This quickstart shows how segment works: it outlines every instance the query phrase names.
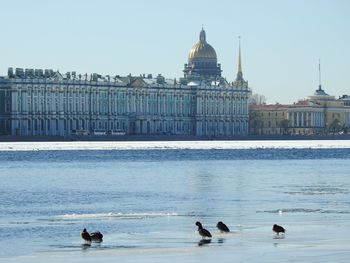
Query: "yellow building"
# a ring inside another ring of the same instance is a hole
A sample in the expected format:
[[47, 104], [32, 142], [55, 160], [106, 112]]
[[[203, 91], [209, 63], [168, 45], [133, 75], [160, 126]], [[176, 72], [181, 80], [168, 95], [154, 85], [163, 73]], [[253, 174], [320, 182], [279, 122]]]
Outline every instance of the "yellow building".
[[277, 135], [284, 134], [299, 135], [322, 134], [336, 134], [350, 132], [350, 96], [344, 95], [338, 99], [329, 95], [322, 89], [320, 85], [313, 95], [306, 97], [305, 99], [289, 105], [273, 104], [265, 104], [257, 105], [253, 104], [249, 106], [249, 131], [251, 135]]
[[306, 100], [302, 100], [287, 107], [289, 126], [288, 129], [288, 133], [294, 135], [323, 134], [325, 125], [324, 114], [324, 108], [318, 104], [311, 101]]
[[318, 91], [317, 89], [315, 94], [306, 98], [306, 100], [316, 104], [323, 108], [324, 112], [324, 127], [325, 133], [337, 133], [346, 130], [350, 127], [350, 119], [349, 121], [350, 113], [350, 106], [348, 103], [348, 96], [344, 95], [339, 99], [335, 99], [335, 97], [329, 95], [322, 89], [320, 84]]
[[288, 134], [288, 129], [287, 110], [287, 106], [279, 104], [271, 105], [263, 104], [257, 105], [253, 104], [249, 106], [249, 125], [250, 123], [249, 130], [251, 135], [273, 135]]

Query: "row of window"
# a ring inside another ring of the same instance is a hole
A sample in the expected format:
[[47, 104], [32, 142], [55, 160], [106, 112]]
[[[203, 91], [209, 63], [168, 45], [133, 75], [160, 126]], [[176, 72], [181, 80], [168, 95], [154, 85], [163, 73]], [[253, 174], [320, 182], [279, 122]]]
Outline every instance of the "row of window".
[[61, 122], [57, 119], [52, 120], [48, 119], [47, 120], [41, 119], [40, 120], [36, 119], [33, 120], [29, 119], [27, 120], [22, 120], [18, 122], [17, 128], [21, 130], [25, 130], [32, 131], [30, 130], [39, 131], [50, 131], [54, 130], [59, 131], [60, 129], [69, 130], [79, 130], [102, 129], [106, 130], [111, 129], [120, 129], [125, 130], [126, 126], [125, 121], [120, 121], [110, 122], [110, 128], [107, 121], [91, 121], [91, 127], [89, 127], [89, 122], [83, 119], [69, 120], [64, 120]]
[[[188, 116], [194, 115], [196, 110], [194, 104], [190, 102], [178, 101], [174, 103], [173, 102], [167, 103], [164, 101], [161, 103], [150, 102], [144, 101], [140, 103], [136, 101], [129, 101], [128, 106], [125, 101], [112, 101], [109, 109], [108, 101], [103, 100], [98, 104], [94, 100], [91, 105], [91, 111], [96, 113], [105, 114], [125, 114], [127, 111], [148, 114], [163, 114], [174, 115], [176, 114]], [[19, 112], [89, 112], [90, 110], [88, 102], [83, 100], [79, 103], [76, 103], [71, 99], [66, 103], [59, 104], [57, 100], [53, 104], [51, 100], [44, 101], [43, 99], [39, 100], [35, 99], [32, 101], [26, 101], [19, 98], [17, 108]], [[212, 101], [206, 105], [204, 103], [200, 104], [199, 112], [206, 114], [247, 114], [247, 109], [246, 104], [241, 103], [235, 104], [228, 102], [228, 107], [223, 104]]]
[[[83, 98], [87, 99], [91, 97], [95, 98], [102, 97], [119, 98], [124, 99], [127, 97], [145, 98], [146, 99], [157, 100], [161, 99], [165, 96], [170, 99], [183, 98], [187, 100], [196, 100], [196, 94], [192, 94], [169, 92], [170, 93], [142, 91], [138, 92], [128, 92], [124, 91], [120, 92], [98, 91], [89, 92], [84, 90], [77, 91], [71, 90], [66, 90], [63, 92], [53, 89], [51, 91], [43, 89], [44, 90], [31, 90], [29, 89], [27, 90], [18, 91], [18, 96], [28, 96], [29, 98], [34, 97], [41, 97], [46, 99], [51, 97], [56, 98], [64, 99], [69, 98], [77, 98], [75, 99]], [[204, 99], [213, 99], [215, 100], [223, 98], [229, 98], [235, 100], [247, 99], [247, 97], [240, 94], [227, 94], [209, 93], [200, 95]]]
[[[29, 119], [19, 121], [16, 128], [20, 133], [27, 134], [27, 132], [32, 133], [50, 133], [59, 134], [59, 131], [86, 130], [102, 129], [103, 130], [112, 130], [114, 129], [126, 131], [129, 130], [124, 120], [110, 122], [106, 121], [89, 121], [82, 119], [59, 120], [55, 119], [54, 120], [46, 119], [35, 119], [33, 120]], [[167, 132], [177, 134], [190, 134], [194, 128], [194, 123], [180, 121], [176, 122], [170, 121], [153, 121], [152, 123], [149, 121], [143, 122], [141, 121], [137, 124], [139, 133], [152, 133]], [[204, 135], [222, 135], [239, 134], [246, 131], [247, 127], [247, 121], [229, 123], [213, 121], [214, 122], [207, 122], [202, 124], [202, 131]], [[146, 127], [147, 131], [143, 128]]]
[[[271, 117], [272, 116], [279, 116], [277, 115], [285, 116], [285, 112], [279, 112], [275, 111], [277, 112], [271, 112], [265, 113], [267, 112], [261, 112], [260, 114], [262, 117], [267, 116]], [[255, 115], [259, 115], [257, 112]]]

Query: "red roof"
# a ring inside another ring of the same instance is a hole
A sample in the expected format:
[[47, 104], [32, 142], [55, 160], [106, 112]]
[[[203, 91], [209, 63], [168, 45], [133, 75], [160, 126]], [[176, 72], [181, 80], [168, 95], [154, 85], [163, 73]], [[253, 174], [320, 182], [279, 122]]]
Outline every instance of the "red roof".
[[258, 104], [260, 105], [253, 104], [249, 105], [249, 109], [252, 110], [264, 110], [269, 111], [286, 110], [288, 106], [289, 105], [284, 105], [280, 104], [276, 103], [278, 104]]

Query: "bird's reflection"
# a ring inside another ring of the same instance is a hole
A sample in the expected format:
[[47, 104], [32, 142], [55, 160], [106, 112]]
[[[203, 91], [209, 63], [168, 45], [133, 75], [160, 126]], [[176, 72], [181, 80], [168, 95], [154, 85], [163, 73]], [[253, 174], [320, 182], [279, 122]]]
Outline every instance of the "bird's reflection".
[[82, 248], [83, 251], [85, 251], [91, 247], [91, 243], [86, 243], [82, 244], [81, 248]]
[[217, 242], [220, 244], [223, 244], [225, 241], [225, 239], [223, 238], [218, 238]]
[[201, 246], [211, 243], [211, 239], [202, 239], [198, 242], [198, 246]]

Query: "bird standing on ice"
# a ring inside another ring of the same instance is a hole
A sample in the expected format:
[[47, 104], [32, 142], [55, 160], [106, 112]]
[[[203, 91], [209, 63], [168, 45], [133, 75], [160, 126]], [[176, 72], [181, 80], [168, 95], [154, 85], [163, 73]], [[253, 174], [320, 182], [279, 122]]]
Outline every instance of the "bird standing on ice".
[[278, 233], [282, 233], [284, 234], [286, 230], [281, 226], [280, 226], [276, 224], [274, 224], [272, 230], [276, 233], [277, 233], [278, 236], [280, 234]]
[[219, 221], [216, 226], [217, 226], [217, 228], [221, 231], [219, 232], [223, 232], [227, 233], [230, 232], [229, 228], [221, 221]]
[[210, 238], [212, 237], [211, 233], [207, 230], [203, 228], [201, 223], [197, 221], [195, 224], [197, 227], [198, 225], [198, 231], [200, 235], [204, 238], [206, 238], [206, 237]]
[[89, 233], [87, 231], [85, 227], [81, 233], [81, 238], [86, 241], [89, 242], [91, 242], [91, 237]]
[[90, 234], [91, 240], [97, 242], [102, 242], [103, 240], [103, 234], [98, 231], [96, 232], [94, 232]]

